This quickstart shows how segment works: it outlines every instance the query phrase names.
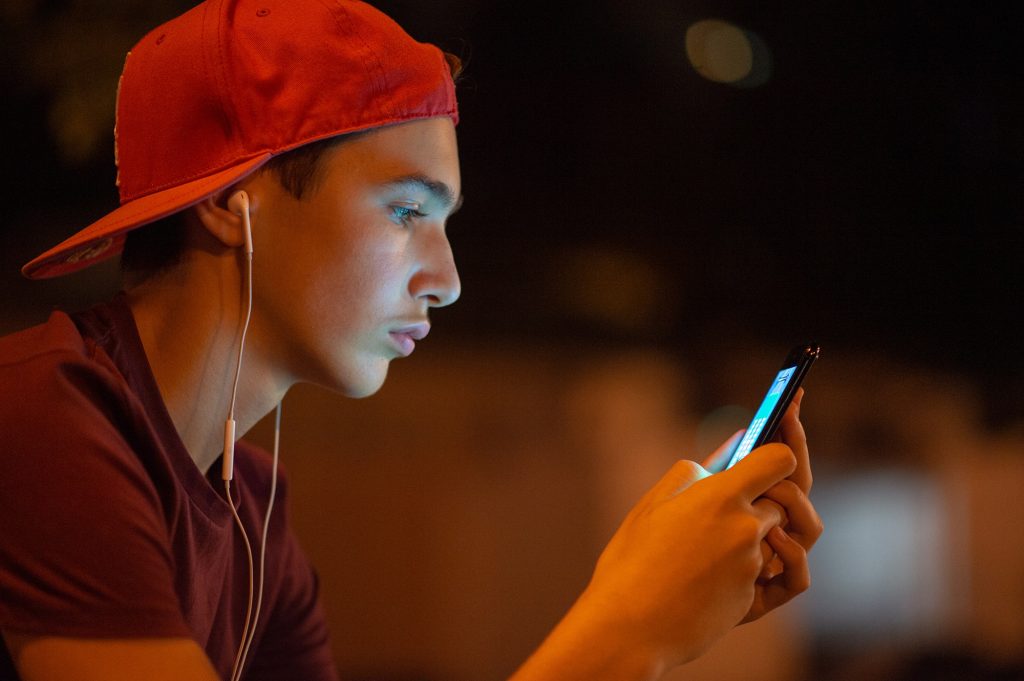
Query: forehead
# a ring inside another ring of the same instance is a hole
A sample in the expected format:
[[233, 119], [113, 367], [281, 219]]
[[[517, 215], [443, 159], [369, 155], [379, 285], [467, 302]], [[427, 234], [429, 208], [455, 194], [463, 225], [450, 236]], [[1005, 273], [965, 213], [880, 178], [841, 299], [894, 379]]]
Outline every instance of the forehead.
[[383, 186], [398, 184], [410, 179], [423, 179], [425, 189], [431, 183], [447, 187], [452, 194], [453, 200], [459, 196], [461, 187], [457, 145], [454, 125], [448, 117], [419, 120], [384, 127], [361, 133], [332, 149], [326, 163], [328, 174], [340, 173], [357, 176], [367, 183]]

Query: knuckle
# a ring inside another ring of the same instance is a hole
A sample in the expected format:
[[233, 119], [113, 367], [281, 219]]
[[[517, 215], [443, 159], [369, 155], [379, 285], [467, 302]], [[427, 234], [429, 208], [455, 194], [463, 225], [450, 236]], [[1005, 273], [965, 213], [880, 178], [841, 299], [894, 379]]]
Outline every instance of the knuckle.
[[746, 517], [732, 522], [728, 534], [723, 537], [720, 545], [726, 554], [731, 556], [736, 560], [744, 561], [749, 560], [760, 564], [761, 548], [760, 550], [761, 538], [760, 525], [753, 517]]
[[815, 540], [819, 538], [823, 533], [825, 528], [822, 519], [816, 514], [813, 529], [813, 536]]
[[792, 580], [791, 591], [795, 594], [802, 593], [810, 589], [811, 584], [811, 580], [809, 575]]
[[761, 573], [764, 568], [765, 563], [762, 559], [760, 551], [747, 553], [742, 564], [742, 571], [752, 579], [756, 579]]
[[685, 474], [695, 474], [704, 469], [695, 461], [683, 458], [685, 459], [680, 459], [673, 464], [672, 469], [674, 473]]
[[794, 481], [787, 479], [777, 482], [777, 486], [785, 497], [791, 499], [800, 499], [803, 495], [803, 493], [799, 486]]
[[759, 546], [762, 539], [763, 532], [762, 523], [752, 516], [746, 516], [743, 522], [739, 524], [738, 540], [741, 546], [748, 547], [752, 545]]

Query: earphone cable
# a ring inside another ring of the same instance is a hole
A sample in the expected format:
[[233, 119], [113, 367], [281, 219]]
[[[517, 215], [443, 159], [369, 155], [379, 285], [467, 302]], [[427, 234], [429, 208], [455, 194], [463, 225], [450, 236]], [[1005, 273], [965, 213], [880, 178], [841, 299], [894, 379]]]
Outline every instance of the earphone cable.
[[254, 566], [251, 545], [246, 532], [231, 495], [230, 480], [225, 480], [224, 484], [228, 502], [236, 524], [241, 533], [248, 560], [248, 573], [249, 577], [248, 600], [244, 627], [242, 634], [242, 641], [237, 652], [230, 679], [234, 681], [239, 681], [241, 674], [244, 642], [248, 635], [253, 606], [254, 582]]
[[[230, 680], [236, 681], [240, 680], [246, 642], [251, 638], [250, 631], [253, 611], [254, 589], [254, 563], [251, 544], [232, 498], [230, 484], [233, 474], [233, 470], [225, 476], [224, 483], [227, 500], [236, 524], [241, 533], [247, 554], [249, 579], [248, 598], [245, 621]], [[239, 381], [246, 337], [251, 318], [253, 294], [252, 275], [252, 253], [248, 251], [245, 255], [245, 271], [247, 295], [246, 313], [240, 337], [238, 354], [229, 409], [228, 425], [233, 441], [235, 409]], [[225, 456], [232, 460], [228, 462], [233, 469], [233, 453], [234, 441], [225, 444]], [[247, 213], [242, 219], [248, 219]]]
[[264, 519], [261, 538], [259, 562], [259, 579], [255, 611], [253, 615], [252, 623], [241, 659], [240, 668], [244, 667], [245, 662], [252, 644], [260, 614], [264, 590], [265, 560], [266, 556], [267, 540], [269, 524], [275, 501], [278, 473], [281, 421], [281, 403], [279, 402], [276, 408], [271, 483], [267, 508]]

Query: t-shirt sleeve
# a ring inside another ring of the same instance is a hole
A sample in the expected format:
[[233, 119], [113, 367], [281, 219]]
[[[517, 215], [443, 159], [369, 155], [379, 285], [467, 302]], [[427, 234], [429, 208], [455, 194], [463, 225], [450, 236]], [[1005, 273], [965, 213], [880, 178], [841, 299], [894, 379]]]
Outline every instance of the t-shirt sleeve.
[[155, 637], [190, 636], [173, 588], [173, 559], [168, 543], [169, 535], [155, 488], [123, 433], [132, 433], [126, 391], [103, 366], [71, 352], [56, 351], [0, 365], [0, 546], [0, 627], [25, 633], [89, 637]]

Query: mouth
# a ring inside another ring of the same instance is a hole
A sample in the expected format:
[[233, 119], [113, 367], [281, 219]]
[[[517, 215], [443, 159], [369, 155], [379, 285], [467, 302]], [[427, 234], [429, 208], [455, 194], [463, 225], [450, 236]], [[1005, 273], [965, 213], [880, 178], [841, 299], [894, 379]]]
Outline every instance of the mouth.
[[390, 331], [389, 336], [400, 355], [404, 357], [410, 355], [415, 348], [415, 342], [424, 339], [428, 334], [430, 330], [430, 323], [423, 322], [398, 328]]

